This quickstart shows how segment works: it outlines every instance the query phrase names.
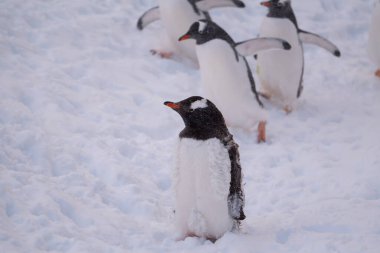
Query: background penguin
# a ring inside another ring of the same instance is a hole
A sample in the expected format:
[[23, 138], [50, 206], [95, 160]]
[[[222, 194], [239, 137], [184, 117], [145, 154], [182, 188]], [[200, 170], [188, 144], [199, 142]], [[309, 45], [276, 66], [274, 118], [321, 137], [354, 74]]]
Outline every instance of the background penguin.
[[261, 50], [277, 48], [284, 49], [289, 49], [290, 47], [288, 43], [282, 40], [267, 38], [255, 39], [239, 43], [235, 43], [231, 37], [220, 27], [210, 20], [200, 20], [192, 25], [187, 33], [178, 40], [183, 41], [191, 38], [196, 40], [196, 50], [199, 61], [203, 88], [207, 97], [213, 101], [223, 114], [226, 120], [227, 126], [240, 127], [247, 130], [252, 130], [255, 125], [259, 122], [258, 133], [258, 142], [265, 141], [265, 132], [266, 112], [263, 110], [261, 102], [256, 91], [254, 79], [246, 59], [242, 55], [247, 52], [256, 52]]
[[378, 0], [374, 9], [372, 17], [370, 29], [369, 34], [369, 42], [368, 49], [369, 55], [370, 57], [377, 66], [377, 70], [375, 73], [376, 76], [380, 78], [380, 0]]
[[242, 177], [238, 146], [234, 141], [226, 126], [222, 115], [212, 102], [201, 97], [193, 96], [177, 103], [165, 102], [164, 104], [179, 113], [185, 124], [185, 128], [180, 132], [175, 177], [176, 208], [175, 213], [177, 227], [180, 233], [180, 239], [190, 236], [203, 237], [214, 241], [219, 238], [226, 232], [238, 227], [240, 220], [246, 219], [243, 211], [244, 203], [244, 193], [241, 185]]
[[302, 84], [304, 67], [304, 59], [302, 43], [311, 43], [319, 46], [329, 51], [334, 55], [340, 57], [340, 52], [336, 46], [327, 40], [315, 34], [301, 30], [298, 26], [296, 18], [291, 6], [291, 0], [271, 0], [266, 2], [262, 2], [261, 5], [268, 7], [269, 11], [262, 23], [260, 32], [260, 36], [267, 37], [277, 37], [288, 41], [291, 45], [292, 49], [288, 51], [280, 51], [262, 52], [257, 55], [257, 71], [261, 84], [261, 92], [265, 98], [274, 98], [283, 108], [288, 114], [292, 111], [295, 101], [300, 97], [303, 88]]
[[[140, 30], [144, 29], [147, 25], [157, 20], [161, 19], [165, 28], [167, 34], [170, 40], [179, 53], [197, 63], [197, 61], [194, 42], [190, 41], [180, 44], [178, 43], [177, 38], [194, 22], [200, 19], [211, 19], [207, 11], [212, 8], [230, 6], [241, 7], [239, 8], [245, 7], [244, 3], [239, 0], [158, 0], [159, 5], [145, 12], [139, 19], [137, 25], [138, 29]], [[170, 58], [173, 53], [171, 52], [166, 52], [155, 50], [150, 50], [154, 54], [158, 54], [164, 58]]]

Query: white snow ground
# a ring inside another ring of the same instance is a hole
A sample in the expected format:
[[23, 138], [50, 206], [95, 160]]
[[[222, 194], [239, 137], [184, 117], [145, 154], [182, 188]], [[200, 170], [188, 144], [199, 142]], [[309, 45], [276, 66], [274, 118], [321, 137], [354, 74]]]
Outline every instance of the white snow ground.
[[[150, 56], [149, 49], [164, 45], [161, 24], [157, 23], [140, 33], [135, 27], [136, 19], [146, 10], [155, 5], [155, 0], [79, 0], [75, 1], [43, 0], [2, 0], [0, 6], [0, 252], [8, 252], [216, 252], [234, 252], [379, 253], [380, 247], [380, 81], [373, 76], [374, 67], [368, 59], [366, 51], [369, 20], [374, 1], [350, 0], [294, 0], [293, 4], [301, 27], [327, 37], [340, 47], [343, 57], [339, 59], [316, 47], [306, 46], [305, 90], [296, 111], [288, 116], [266, 102], [269, 113], [268, 144], [256, 144], [254, 135], [231, 129], [240, 147], [246, 195], [246, 219], [241, 233], [228, 233], [215, 243], [194, 238], [176, 242], [172, 225], [173, 195], [170, 188], [176, 138], [183, 125], [181, 118], [162, 104], [166, 100], [180, 100], [192, 95], [201, 94], [199, 72], [187, 65]], [[241, 10], [225, 9], [212, 12], [214, 18], [238, 41], [256, 36], [262, 16], [267, 12], [257, 1], [245, 1], [248, 8]]]

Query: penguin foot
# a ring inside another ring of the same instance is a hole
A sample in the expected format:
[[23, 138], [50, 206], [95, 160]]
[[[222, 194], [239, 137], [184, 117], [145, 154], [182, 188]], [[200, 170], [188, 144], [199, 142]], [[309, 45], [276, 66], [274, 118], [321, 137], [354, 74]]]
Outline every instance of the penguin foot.
[[283, 111], [284, 110], [286, 114], [290, 114], [293, 110], [293, 108], [291, 106], [287, 105], [283, 107]]
[[380, 78], [380, 69], [378, 69], [375, 73], [376, 76]]
[[264, 121], [260, 121], [258, 125], [258, 131], [257, 142], [259, 143], [263, 142], [266, 142], [266, 122]]
[[157, 55], [164, 59], [169, 59], [173, 57], [173, 52], [168, 52], [152, 49], [151, 48], [150, 53], [153, 55]]

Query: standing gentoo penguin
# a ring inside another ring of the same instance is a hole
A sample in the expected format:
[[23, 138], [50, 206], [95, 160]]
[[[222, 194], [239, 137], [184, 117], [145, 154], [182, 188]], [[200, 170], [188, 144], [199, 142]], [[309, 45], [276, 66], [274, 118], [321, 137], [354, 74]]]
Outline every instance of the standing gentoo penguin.
[[[140, 30], [144, 29], [147, 25], [159, 19], [161, 19], [167, 34], [175, 49], [182, 55], [196, 63], [197, 61], [194, 42], [190, 41], [179, 44], [177, 40], [180, 35], [194, 22], [200, 19], [211, 19], [207, 11], [210, 9], [218, 7], [233, 6], [242, 8], [245, 7], [244, 3], [239, 0], [158, 0], [159, 5], [145, 12], [139, 19], [137, 25], [138, 29]], [[170, 58], [173, 53], [171, 52], [164, 52], [156, 50], [150, 50], [154, 54], [158, 54], [164, 58]]]
[[261, 84], [263, 97], [276, 99], [288, 114], [292, 111], [295, 101], [300, 97], [303, 88], [302, 84], [304, 67], [304, 59], [302, 43], [311, 43], [326, 49], [336, 56], [340, 57], [340, 51], [336, 46], [327, 40], [315, 34], [301, 30], [298, 26], [296, 18], [291, 6], [291, 0], [271, 0], [266, 2], [262, 2], [261, 5], [268, 7], [269, 11], [262, 23], [260, 32], [260, 36], [267, 37], [277, 37], [288, 41], [291, 45], [292, 49], [288, 51], [280, 51], [262, 52], [257, 55], [257, 71]]
[[206, 96], [213, 101], [223, 114], [226, 120], [227, 125], [233, 127], [239, 127], [248, 130], [252, 130], [259, 121], [258, 134], [258, 142], [265, 141], [265, 132], [266, 112], [263, 110], [261, 102], [256, 91], [255, 84], [252, 73], [246, 59], [239, 54], [244, 55], [246, 51], [251, 52], [274, 48], [289, 49], [290, 45], [286, 41], [269, 38], [265, 38], [255, 39], [239, 43], [235, 43], [231, 37], [220, 27], [215, 23], [209, 20], [200, 20], [192, 25], [187, 33], [178, 40], [183, 41], [191, 38], [196, 41], [196, 50], [200, 66], [202, 85]]
[[241, 183], [242, 177], [238, 146], [234, 141], [226, 126], [222, 114], [211, 101], [198, 96], [193, 96], [177, 103], [165, 102], [164, 104], [179, 113], [185, 123], [185, 127], [179, 134], [179, 143], [177, 153], [177, 162], [174, 181], [176, 205], [175, 211], [176, 223], [181, 239], [191, 235], [205, 238], [215, 241], [226, 232], [239, 227], [240, 220], [245, 220], [245, 215], [243, 211], [244, 203], [244, 195]]
[[369, 34], [369, 44], [368, 49], [369, 55], [370, 57], [377, 66], [377, 70], [375, 73], [376, 77], [380, 77], [380, 0], [378, 0], [376, 4], [375, 8], [373, 12], [370, 29]]

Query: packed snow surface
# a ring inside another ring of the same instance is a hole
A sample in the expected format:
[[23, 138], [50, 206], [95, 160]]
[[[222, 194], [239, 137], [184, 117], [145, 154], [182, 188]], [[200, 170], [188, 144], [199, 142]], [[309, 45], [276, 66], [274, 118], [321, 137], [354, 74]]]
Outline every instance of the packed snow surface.
[[[380, 247], [380, 80], [373, 76], [374, 67], [367, 55], [368, 31], [374, 1], [344, 0], [296, 0], [292, 2], [300, 25], [303, 29], [320, 34], [335, 43], [343, 53], [341, 58], [334, 57], [322, 49], [312, 46], [305, 46], [304, 92], [293, 113], [288, 116], [264, 100], [268, 113], [268, 143], [257, 145], [255, 134], [229, 128], [240, 148], [246, 198], [245, 215], [241, 233], [227, 233], [215, 243], [197, 237], [176, 242], [173, 224], [174, 195], [172, 189], [172, 177], [178, 133], [183, 127], [182, 119], [174, 112], [163, 105], [164, 101], [178, 101], [193, 95], [202, 95], [199, 70], [180, 59], [164, 60], [149, 54], [150, 49], [170, 49], [161, 23], [157, 21], [141, 32], [135, 28], [138, 17], [157, 2], [153, 0], [79, 0], [75, 1], [45, 0], [2, 0], [0, 7], [0, 251], [9, 253], [68, 252], [162, 252], [301, 253], [379, 253]], [[211, 12], [214, 20], [224, 27], [236, 41], [242, 41], [256, 36], [266, 9], [256, 1], [246, 1], [245, 9], [223, 8]], [[255, 61], [250, 57], [250, 65], [255, 69]]]

